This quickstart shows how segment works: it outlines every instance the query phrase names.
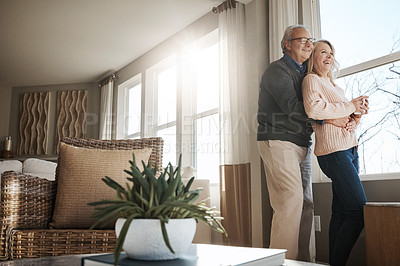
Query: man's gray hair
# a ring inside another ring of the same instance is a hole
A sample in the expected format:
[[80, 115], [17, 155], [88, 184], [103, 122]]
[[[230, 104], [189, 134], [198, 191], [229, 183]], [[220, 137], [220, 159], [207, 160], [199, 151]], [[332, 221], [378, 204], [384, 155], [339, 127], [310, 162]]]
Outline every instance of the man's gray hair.
[[310, 32], [308, 28], [303, 25], [294, 25], [287, 27], [285, 30], [284, 35], [281, 41], [281, 46], [283, 54], [286, 50], [285, 43], [285, 41], [290, 41], [292, 39], [292, 35], [294, 30], [300, 28], [307, 30], [309, 32]]

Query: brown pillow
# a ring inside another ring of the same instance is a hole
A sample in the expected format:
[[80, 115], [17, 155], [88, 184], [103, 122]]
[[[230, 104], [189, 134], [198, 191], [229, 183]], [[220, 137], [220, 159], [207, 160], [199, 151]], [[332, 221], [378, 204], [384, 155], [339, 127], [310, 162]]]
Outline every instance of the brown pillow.
[[[60, 146], [57, 192], [54, 211], [50, 228], [89, 228], [96, 221], [91, 216], [95, 208], [87, 205], [87, 203], [106, 199], [115, 199], [116, 193], [101, 180], [104, 176], [108, 176], [120, 184], [125, 187], [126, 179], [129, 175], [123, 171], [130, 168], [129, 160], [133, 160], [133, 151], [138, 165], [142, 171], [142, 165], [141, 161], [148, 162], [152, 149], [150, 148], [131, 150], [113, 150], [91, 149], [72, 146], [62, 142]], [[110, 225], [104, 228], [113, 228], [114, 225]]]

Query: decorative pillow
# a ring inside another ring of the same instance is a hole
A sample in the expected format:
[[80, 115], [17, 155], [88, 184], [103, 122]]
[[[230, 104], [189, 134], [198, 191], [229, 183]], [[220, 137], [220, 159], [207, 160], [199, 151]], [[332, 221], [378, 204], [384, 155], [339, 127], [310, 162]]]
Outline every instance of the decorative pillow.
[[34, 176], [36, 176], [50, 180], [55, 180], [55, 173], [57, 165], [57, 163], [39, 159], [33, 158], [29, 158], [24, 161], [23, 166], [23, 172], [24, 174], [28, 174]]
[[20, 161], [16, 160], [6, 160], [4, 161], [0, 161], [0, 176], [3, 172], [7, 171], [11, 171], [22, 172], [22, 164]]
[[[61, 143], [60, 147], [57, 183], [57, 190], [55, 206], [52, 221], [49, 225], [52, 228], [77, 228], [88, 229], [96, 221], [91, 216], [95, 208], [87, 205], [87, 203], [107, 199], [115, 199], [115, 190], [111, 189], [101, 180], [104, 176], [108, 176], [123, 186], [126, 182], [127, 174], [123, 171], [130, 168], [129, 160], [133, 160], [133, 152], [135, 155], [135, 160], [142, 171], [142, 160], [146, 165], [152, 152], [151, 148], [132, 150], [113, 150], [91, 149], [71, 146], [65, 143]], [[114, 224], [101, 228], [114, 228]]]
[[181, 177], [183, 178], [187, 178], [189, 179], [196, 176], [197, 170], [191, 166], [185, 166], [187, 167], [183, 167], [181, 171]]

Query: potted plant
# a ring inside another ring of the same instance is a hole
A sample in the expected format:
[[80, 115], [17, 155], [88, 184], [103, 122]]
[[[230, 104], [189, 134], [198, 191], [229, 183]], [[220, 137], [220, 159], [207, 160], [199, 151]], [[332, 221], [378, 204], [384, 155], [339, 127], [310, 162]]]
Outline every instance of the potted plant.
[[[166, 246], [171, 255], [175, 253], [170, 241], [170, 236], [168, 234], [167, 226], [171, 220], [180, 219], [184, 220], [189, 219], [193, 219], [206, 223], [213, 229], [221, 233], [227, 234], [224, 228], [220, 222], [222, 218], [218, 216], [219, 213], [213, 208], [207, 207], [204, 202], [194, 203], [199, 196], [201, 188], [190, 190], [194, 177], [191, 178], [185, 186], [181, 179], [181, 155], [176, 169], [169, 163], [162, 173], [157, 178], [157, 172], [158, 166], [150, 163], [146, 165], [142, 162], [144, 171], [140, 171], [136, 163], [133, 154], [133, 160], [129, 161], [131, 166], [131, 170], [124, 170], [129, 176], [125, 187], [117, 183], [111, 178], [107, 176], [102, 179], [107, 185], [116, 191], [116, 200], [104, 200], [88, 204], [96, 207], [93, 216], [96, 220], [92, 228], [100, 224], [105, 224], [116, 219], [120, 227], [117, 231], [117, 243], [114, 251], [115, 265], [118, 261], [121, 249], [128, 250], [124, 245], [126, 237], [132, 221], [144, 219], [157, 220], [162, 233], [164, 249]], [[155, 258], [162, 259], [174, 258], [173, 256], [165, 258]], [[193, 240], [194, 231], [189, 243]]]

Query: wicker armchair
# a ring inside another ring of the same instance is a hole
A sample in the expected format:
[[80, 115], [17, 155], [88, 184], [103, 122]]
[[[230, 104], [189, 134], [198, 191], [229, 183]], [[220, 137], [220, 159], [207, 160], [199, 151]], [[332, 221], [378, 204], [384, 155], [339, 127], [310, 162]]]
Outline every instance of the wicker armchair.
[[[114, 230], [57, 229], [49, 229], [48, 225], [51, 220], [57, 188], [56, 183], [57, 182], [12, 171], [7, 171], [1, 177], [0, 231], [0, 260], [41, 257], [77, 254], [102, 253], [112, 252], [116, 242], [116, 238]], [[163, 142], [162, 138], [149, 138], [129, 140], [94, 140], [66, 138], [62, 142], [79, 147], [113, 150], [121, 150], [146, 148], [153, 148], [149, 161], [157, 163], [160, 168], [162, 164]]]

